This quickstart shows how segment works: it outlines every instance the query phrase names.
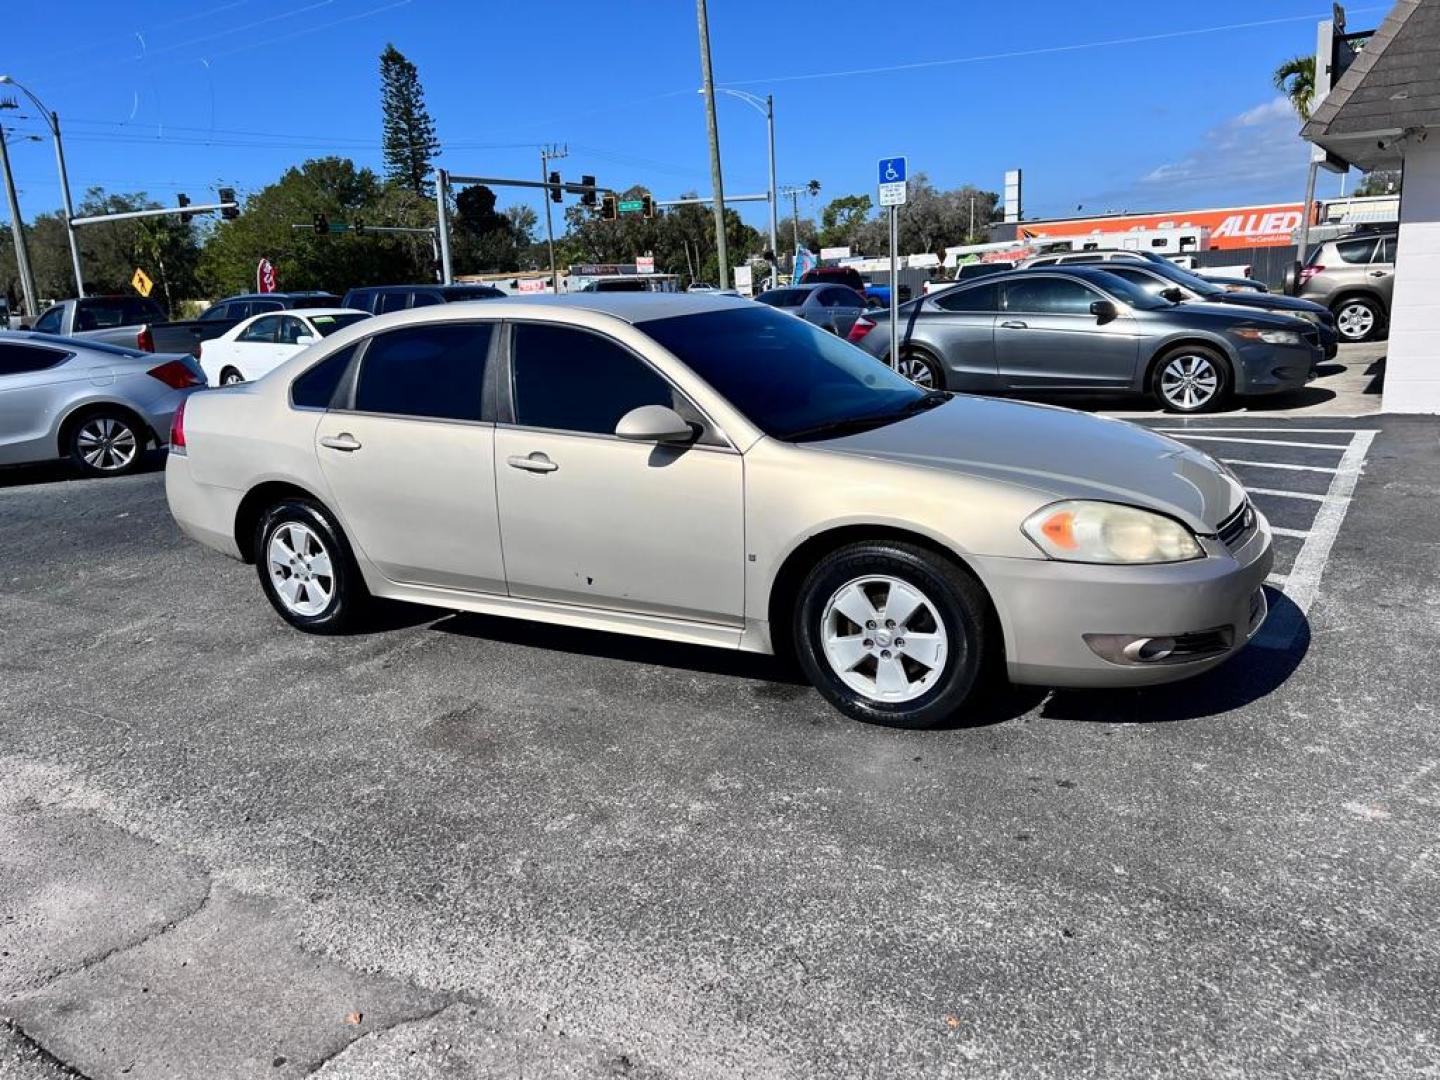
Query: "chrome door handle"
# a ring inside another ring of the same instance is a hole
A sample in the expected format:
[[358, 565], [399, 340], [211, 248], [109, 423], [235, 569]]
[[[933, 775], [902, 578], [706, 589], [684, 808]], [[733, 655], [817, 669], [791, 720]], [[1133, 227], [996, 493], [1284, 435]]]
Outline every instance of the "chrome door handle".
[[319, 439], [320, 444], [325, 447], [345, 452], [352, 452], [361, 448], [363, 444], [348, 433], [342, 433], [335, 436], [324, 436]]
[[1002, 328], [1019, 329], [1026, 329], [1028, 324], [1022, 321], [1011, 320], [1009, 321], [1005, 321], [1000, 324]]
[[1383, 270], [1369, 271], [1369, 276], [1376, 277], [1382, 277], [1387, 276], [1388, 272]]
[[514, 468], [539, 473], [548, 473], [556, 470], [560, 467], [541, 452], [534, 452], [527, 456], [512, 455], [507, 458], [508, 465]]

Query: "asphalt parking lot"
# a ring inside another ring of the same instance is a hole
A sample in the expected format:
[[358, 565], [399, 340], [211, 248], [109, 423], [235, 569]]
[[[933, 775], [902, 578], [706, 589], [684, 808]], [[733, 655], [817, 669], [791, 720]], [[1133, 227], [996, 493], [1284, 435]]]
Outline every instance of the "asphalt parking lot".
[[[341, 639], [308, 638], [286, 628], [263, 601], [253, 571], [182, 540], [166, 512], [161, 473], [83, 482], [56, 466], [0, 472], [0, 1018], [0, 1078], [319, 1075], [323, 1077], [1440, 1076], [1440, 746], [1435, 628], [1440, 605], [1440, 426], [1430, 419], [1245, 410], [1206, 419], [1142, 418], [1230, 463], [1279, 531], [1271, 620], [1254, 648], [1200, 680], [1146, 692], [1006, 692], [962, 726], [923, 734], [865, 727], [842, 718], [784, 668], [757, 658], [471, 616], [401, 611], [384, 631]], [[1342, 363], [1361, 393], [1373, 358]]]

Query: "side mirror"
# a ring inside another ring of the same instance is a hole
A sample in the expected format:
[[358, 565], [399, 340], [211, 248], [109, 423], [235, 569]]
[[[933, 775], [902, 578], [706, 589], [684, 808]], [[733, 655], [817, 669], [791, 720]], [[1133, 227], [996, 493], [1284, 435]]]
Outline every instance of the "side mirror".
[[301, 346], [307, 346], [315, 343], [318, 339], [313, 335], [298, 335], [295, 340], [295, 344]]
[[1185, 294], [1179, 287], [1169, 287], [1164, 289], [1159, 293], [1160, 297], [1174, 303], [1181, 303], [1185, 298]]
[[1090, 312], [1101, 321], [1107, 321], [1118, 317], [1119, 312], [1117, 307], [1111, 300], [1099, 300], [1091, 302]]
[[695, 429], [672, 409], [662, 405], [645, 405], [632, 410], [622, 417], [615, 428], [615, 435], [622, 439], [639, 442], [682, 443], [692, 442], [696, 437]]

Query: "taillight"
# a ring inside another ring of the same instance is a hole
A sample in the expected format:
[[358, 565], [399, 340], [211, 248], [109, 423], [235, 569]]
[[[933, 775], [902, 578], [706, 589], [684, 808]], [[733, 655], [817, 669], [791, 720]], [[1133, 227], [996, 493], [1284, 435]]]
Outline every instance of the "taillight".
[[141, 328], [137, 336], [136, 345], [139, 350], [147, 352], [154, 352], [153, 336], [148, 325]]
[[204, 380], [196, 376], [189, 366], [178, 360], [173, 360], [148, 370], [147, 374], [159, 380], [173, 389], [183, 389], [204, 385]]
[[857, 318], [847, 336], [847, 341], [855, 343], [863, 339], [877, 324], [873, 321], [861, 316]]
[[1299, 284], [1303, 285], [1309, 282], [1313, 278], [1325, 270], [1325, 266], [1317, 264], [1314, 264], [1303, 267], [1300, 271], [1299, 276]]
[[169, 436], [169, 452], [179, 454], [187, 454], [184, 429], [184, 421], [185, 401], [181, 400], [173, 415]]

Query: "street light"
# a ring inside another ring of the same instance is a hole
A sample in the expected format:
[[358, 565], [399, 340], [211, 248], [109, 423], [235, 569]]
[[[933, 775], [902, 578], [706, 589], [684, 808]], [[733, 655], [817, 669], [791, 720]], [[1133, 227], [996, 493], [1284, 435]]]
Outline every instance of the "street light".
[[24, 94], [40, 111], [50, 129], [54, 141], [69, 244], [78, 297], [85, 297], [79, 249], [72, 221], [74, 214], [62, 145], [58, 114], [49, 110], [34, 93], [8, 75], [0, 74], [0, 85], [11, 85]]
[[[0, 127], [0, 171], [2, 171], [11, 218], [12, 233], [21, 285], [26, 316], [33, 319], [38, 312], [37, 293], [28, 255], [28, 249], [8, 156], [8, 142], [3, 127]], [[16, 141], [41, 141], [39, 136], [26, 134], [17, 137]], [[0, 109], [15, 108], [13, 100], [0, 100]], [[4, 325], [0, 325], [0, 329], [9, 329]]]
[[[720, 87], [715, 87], [716, 92], [726, 94], [744, 101], [766, 116], [768, 133], [769, 199], [769, 228], [770, 250], [778, 259], [777, 210], [777, 196], [773, 102], [773, 95], [762, 98], [746, 91]], [[697, 92], [703, 95], [705, 91], [703, 87]]]

